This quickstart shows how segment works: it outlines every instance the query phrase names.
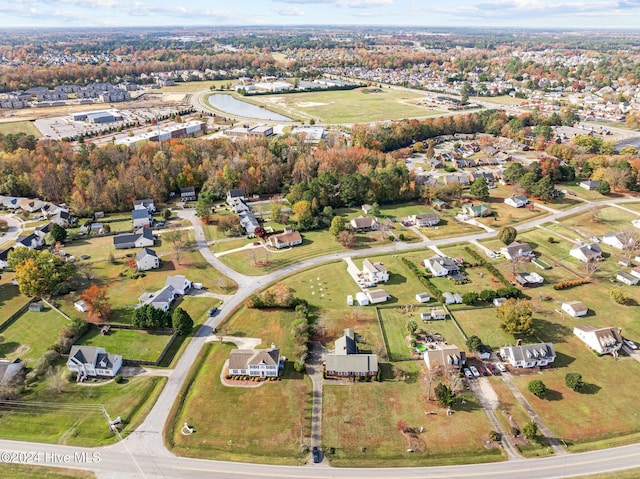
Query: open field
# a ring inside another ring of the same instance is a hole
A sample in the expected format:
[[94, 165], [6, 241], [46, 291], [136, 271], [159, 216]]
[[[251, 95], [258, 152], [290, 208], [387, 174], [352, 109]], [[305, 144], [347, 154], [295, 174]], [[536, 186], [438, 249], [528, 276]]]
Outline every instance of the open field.
[[220, 88], [226, 85], [231, 85], [236, 82], [232, 79], [225, 80], [214, 80], [200, 81], [178, 82], [173, 86], [162, 87], [151, 91], [154, 93], [160, 92], [163, 93], [194, 93], [211, 89], [212, 88]]
[[107, 335], [102, 335], [99, 328], [92, 328], [75, 344], [91, 346], [103, 347], [106, 351], [120, 355], [125, 359], [130, 359], [152, 361], [156, 361], [171, 337], [171, 334], [158, 334], [151, 331], [144, 331], [112, 328]]
[[325, 123], [345, 123], [378, 121], [416, 117], [422, 117], [442, 112], [428, 109], [417, 105], [425, 96], [400, 90], [369, 88], [359, 88], [354, 90], [342, 91], [329, 91], [297, 93], [282, 95], [248, 96], [240, 98], [250, 103], [264, 106], [271, 110], [292, 118], [311, 119]]
[[[310, 433], [310, 418], [311, 382], [308, 377], [293, 372], [291, 363], [287, 363], [282, 380], [275, 382], [268, 382], [256, 388], [226, 387], [221, 384], [220, 376], [223, 365], [234, 345], [213, 344], [201, 351], [202, 356], [192, 371], [195, 377], [189, 382], [176, 418], [168, 428], [167, 436], [173, 452], [183, 455], [210, 459], [281, 464], [303, 464], [306, 456], [301, 448], [300, 439]], [[185, 436], [180, 433], [180, 428], [185, 422], [195, 429], [193, 435]], [[211, 413], [212, 404], [219, 413]]]
[[[580, 479], [637, 479], [640, 475], [640, 468], [632, 469], [620, 471], [612, 471], [605, 473], [601, 474], [597, 474], [586, 476], [580, 476]], [[578, 477], [574, 477], [573, 479], [578, 479]]]
[[43, 135], [31, 121], [15, 121], [13, 122], [0, 122], [0, 134], [6, 135], [7, 134], [14, 134], [23, 133], [27, 135], [32, 135], [39, 139]]
[[471, 102], [476, 99], [483, 102], [493, 103], [501, 105], [518, 105], [522, 104], [526, 100], [506, 95], [500, 95], [502, 96], [486, 97], [485, 96], [479, 97], [470, 97]]
[[3, 330], [0, 331], [0, 357], [11, 359], [19, 358], [27, 361], [32, 365], [58, 340], [60, 331], [69, 324], [68, 320], [51, 308], [45, 307], [42, 312], [31, 312], [27, 310]]
[[587, 231], [591, 235], [596, 235], [600, 236], [607, 232], [614, 232], [634, 228], [631, 222], [639, 216], [619, 208], [611, 206], [605, 206], [598, 210], [596, 221], [594, 221], [592, 213], [588, 212], [580, 214], [563, 219], [562, 223], [575, 228], [581, 231]]
[[568, 182], [562, 183], [557, 185], [557, 189], [566, 190], [575, 194], [578, 198], [582, 198], [588, 200], [605, 200], [607, 197], [601, 194], [596, 191], [591, 191], [583, 188], [579, 185], [579, 181], [572, 182]]
[[[450, 308], [451, 312], [464, 332], [468, 337], [473, 335], [477, 336], [488, 346], [495, 350], [504, 345], [515, 342], [513, 336], [502, 331], [499, 327], [499, 322], [496, 318], [495, 312], [495, 308], [491, 307], [482, 308], [463, 306], [456, 308]], [[461, 349], [464, 346], [460, 345]]]
[[[334, 467], [396, 467], [498, 461], [504, 458], [498, 449], [486, 450], [483, 446], [483, 438], [491, 429], [489, 422], [473, 395], [464, 392], [465, 404], [456, 401], [452, 408], [455, 413], [451, 416], [446, 416], [445, 409], [433, 401], [427, 401], [424, 381], [420, 380], [418, 370], [414, 368], [406, 373], [406, 381], [392, 381], [338, 385], [325, 385], [323, 392], [323, 448], [326, 454], [333, 447], [336, 453], [326, 455]], [[420, 451], [416, 444], [410, 444], [398, 430], [397, 424], [401, 419], [410, 427], [418, 429], [424, 426], [424, 432], [417, 435]], [[410, 446], [415, 452], [409, 455], [406, 451]], [[412, 365], [405, 363], [400, 363], [407, 367]], [[436, 414], [425, 415], [428, 411]]]
[[[96, 475], [92, 472], [74, 469], [69, 469], [54, 467], [47, 467], [10, 463], [3, 463], [2, 470], [0, 470], [0, 479], [31, 479], [35, 477], [42, 479], [95, 479]], [[44, 460], [44, 453], [41, 453], [42, 460]]]
[[11, 282], [14, 277], [14, 273], [8, 273], [3, 271], [2, 275], [0, 278], [0, 309], [2, 312], [5, 319], [17, 311], [28, 302], [29, 298], [20, 294], [18, 286], [11, 283]]
[[[102, 404], [111, 417], [121, 416], [124, 427], [121, 432], [124, 437], [140, 424], [159, 395], [166, 378], [148, 377], [127, 378], [121, 385], [111, 381], [101, 385], [90, 383], [80, 385], [62, 380], [64, 392], [59, 393], [49, 387], [50, 381], [40, 380], [29, 388], [28, 400], [10, 410], [3, 411], [0, 437], [7, 439], [53, 443], [91, 447], [109, 444], [118, 440], [110, 430], [101, 409]], [[62, 367], [58, 375], [66, 373], [66, 367]]]
[[491, 194], [491, 198], [487, 202], [493, 211], [493, 216], [484, 218], [476, 218], [482, 223], [492, 228], [497, 229], [507, 226], [512, 226], [519, 223], [531, 220], [539, 216], [548, 214], [548, 212], [538, 208], [531, 210], [524, 208], [515, 208], [504, 203], [504, 199], [509, 196], [504, 196], [498, 193], [494, 193], [499, 189], [490, 190]]
[[460, 221], [455, 218], [457, 214], [458, 209], [447, 209], [438, 213], [440, 217], [440, 222], [437, 226], [428, 228], [421, 228], [422, 233], [425, 235], [431, 240], [454, 237], [476, 233], [483, 231], [481, 228]]

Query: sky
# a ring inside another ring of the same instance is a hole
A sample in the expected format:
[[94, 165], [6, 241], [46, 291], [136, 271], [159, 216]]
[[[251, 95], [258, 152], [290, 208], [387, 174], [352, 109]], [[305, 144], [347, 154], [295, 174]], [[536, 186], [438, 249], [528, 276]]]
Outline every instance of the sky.
[[589, 28], [640, 28], [640, 0], [237, 0], [233, 1], [211, 0], [0, 0], [0, 27], [45, 27], [182, 26], [257, 25], [389, 25], [412, 26], [514, 27], [566, 29]]

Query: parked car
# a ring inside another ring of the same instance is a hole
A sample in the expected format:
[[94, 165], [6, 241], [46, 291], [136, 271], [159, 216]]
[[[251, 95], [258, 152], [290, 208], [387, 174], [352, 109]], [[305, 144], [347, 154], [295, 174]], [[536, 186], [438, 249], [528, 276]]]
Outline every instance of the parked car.
[[507, 369], [503, 363], [497, 363], [496, 366], [501, 372], [506, 372], [507, 370]]
[[470, 366], [470, 368], [469, 368], [471, 372], [475, 378], [479, 378], [480, 376], [480, 374], [478, 370], [475, 366]]
[[321, 457], [320, 452], [318, 447], [314, 446], [312, 449], [312, 455], [313, 461], [314, 463], [318, 463], [321, 461]]
[[214, 306], [209, 310], [208, 315], [210, 317], [211, 317], [215, 316], [218, 312], [219, 311], [217, 307], [215, 306]]
[[624, 342], [627, 346], [633, 350], [637, 350], [638, 348], [638, 347], [633, 341], [626, 339], [624, 339]]
[[468, 368], [464, 368], [463, 371], [465, 375], [468, 379], [472, 379], [473, 378], [473, 374], [471, 372]]
[[486, 363], [486, 368], [489, 373], [494, 375], [498, 372], [494, 365], [490, 363]]
[[490, 375], [490, 373], [484, 366], [480, 365], [477, 368], [479, 372], [482, 376], [486, 376]]

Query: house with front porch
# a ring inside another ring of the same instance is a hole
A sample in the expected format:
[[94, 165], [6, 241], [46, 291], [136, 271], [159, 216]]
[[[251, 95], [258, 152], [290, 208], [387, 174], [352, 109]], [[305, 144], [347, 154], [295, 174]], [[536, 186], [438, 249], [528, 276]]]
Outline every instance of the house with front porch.
[[375, 377], [378, 373], [378, 357], [374, 354], [359, 354], [353, 329], [345, 329], [342, 337], [336, 340], [333, 353], [325, 355], [325, 377], [330, 378], [347, 378], [353, 380], [358, 377]]
[[411, 222], [416, 226], [421, 227], [430, 227], [438, 225], [440, 221], [440, 219], [438, 215], [434, 213], [424, 213], [422, 214], [410, 215], [407, 219]]
[[555, 361], [556, 355], [553, 345], [550, 343], [538, 343], [534, 344], [509, 346], [500, 347], [500, 356], [514, 367], [519, 368], [526, 368], [541, 367], [549, 365]]
[[574, 327], [573, 333], [591, 349], [600, 355], [611, 354], [615, 357], [623, 342], [621, 334], [621, 329], [612, 327], [596, 328], [590, 325], [583, 325]]
[[369, 259], [365, 259], [363, 262], [362, 276], [365, 282], [371, 284], [377, 284], [383, 282], [387, 282], [389, 279], [389, 273], [384, 263], [380, 262], [372, 263]]
[[122, 357], [118, 355], [107, 353], [104, 348], [100, 347], [83, 346], [73, 345], [66, 364], [69, 370], [77, 373], [79, 377], [90, 377], [103, 376], [112, 377], [117, 374], [122, 365]]
[[272, 344], [270, 349], [235, 349], [230, 352], [228, 365], [229, 375], [235, 375], [267, 378], [278, 378], [281, 367], [281, 363], [280, 350]]

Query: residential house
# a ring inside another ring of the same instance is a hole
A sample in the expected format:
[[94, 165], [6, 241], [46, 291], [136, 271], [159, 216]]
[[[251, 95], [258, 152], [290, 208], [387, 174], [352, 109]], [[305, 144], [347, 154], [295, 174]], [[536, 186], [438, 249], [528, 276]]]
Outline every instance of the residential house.
[[[630, 274], [640, 279], [640, 266], [633, 268], [630, 272]], [[0, 261], [0, 270], [2, 266], [1, 265], [1, 258]], [[1, 252], [0, 254], [1, 256]]]
[[532, 344], [500, 347], [500, 356], [514, 367], [530, 368], [535, 367], [541, 367], [549, 365], [555, 361], [556, 355], [553, 345], [550, 343], [538, 343]]
[[72, 219], [70, 211], [67, 208], [59, 207], [54, 210], [54, 212], [49, 218], [50, 221], [64, 228], [68, 227], [72, 223]]
[[439, 210], [446, 208], [447, 204], [446, 202], [438, 198], [434, 198], [432, 201], [432, 203], [433, 207]]
[[514, 242], [509, 245], [501, 248], [500, 250], [501, 254], [505, 256], [506, 259], [510, 260], [521, 257], [530, 257], [534, 255], [534, 253], [531, 247], [528, 243], [524, 242]]
[[361, 207], [362, 210], [364, 214], [368, 214], [370, 213], [372, 209], [372, 205], [367, 204], [363, 204]]
[[136, 255], [136, 263], [138, 271], [147, 271], [151, 269], [155, 269], [159, 268], [160, 264], [159, 258], [154, 250], [145, 247], [140, 250]]
[[243, 189], [230, 189], [227, 194], [227, 204], [232, 205], [235, 199], [237, 199], [244, 202], [247, 198], [246, 199], [245, 193]]
[[434, 213], [425, 213], [419, 214], [409, 216], [408, 219], [411, 222], [416, 226], [421, 227], [430, 227], [439, 224], [440, 220], [439, 216]]
[[584, 316], [588, 313], [588, 309], [582, 302], [578, 301], [572, 301], [568, 302], [563, 302], [561, 305], [561, 309], [568, 314], [573, 317], [579, 317]]
[[362, 277], [366, 283], [373, 284], [377, 284], [383, 282], [387, 282], [389, 278], [389, 273], [386, 267], [383, 262], [372, 263], [369, 259], [365, 259], [363, 263]]
[[569, 253], [572, 257], [576, 258], [583, 262], [587, 262], [596, 261], [602, 259], [602, 251], [598, 244], [594, 242], [595, 243], [583, 243], [576, 245], [572, 246]]
[[156, 208], [153, 199], [144, 199], [140, 200], [134, 200], [133, 203], [133, 208], [136, 209], [145, 208], [152, 214], [156, 212]]
[[442, 277], [450, 275], [459, 275], [459, 265], [452, 258], [444, 256], [436, 255], [431, 258], [424, 260], [424, 265], [428, 268], [432, 275], [438, 277]]
[[238, 214], [240, 221], [241, 225], [245, 230], [247, 234], [252, 235], [254, 234], [256, 228], [260, 226], [258, 221], [252, 211], [245, 211]]
[[350, 225], [352, 229], [359, 232], [370, 231], [374, 231], [378, 229], [379, 223], [377, 217], [373, 216], [366, 217], [364, 216], [360, 216], [355, 218], [350, 221]]
[[374, 290], [367, 290], [365, 293], [370, 304], [376, 304], [385, 302], [389, 299], [389, 295], [384, 290], [380, 289]]
[[11, 360], [5, 359], [0, 359], [0, 386], [10, 386], [13, 382], [24, 369], [24, 365], [20, 359]]
[[536, 272], [530, 273], [518, 273], [514, 276], [517, 282], [524, 287], [534, 287], [542, 285], [544, 282], [544, 278]]
[[459, 349], [456, 345], [440, 343], [436, 343], [432, 349], [431, 344], [423, 353], [423, 358], [426, 365], [429, 370], [437, 369], [441, 369], [445, 370], [451, 367], [459, 368], [466, 363], [466, 354]]
[[150, 228], [153, 224], [153, 219], [151, 214], [147, 208], [142, 207], [137, 209], [132, 210], [132, 217], [133, 227], [136, 228], [145, 227]]
[[37, 199], [32, 199], [24, 198], [19, 202], [19, 206], [22, 210], [27, 212], [32, 213], [41, 209], [45, 205], [44, 201]]
[[301, 235], [298, 231], [294, 231], [289, 228], [286, 228], [284, 233], [276, 235], [269, 236], [266, 241], [266, 245], [279, 249], [289, 247], [302, 244], [303, 239]]
[[621, 329], [612, 327], [596, 328], [590, 325], [574, 326], [573, 333], [591, 349], [597, 352], [599, 355], [610, 354], [617, 356], [617, 352], [622, 345]]
[[180, 192], [181, 200], [186, 202], [187, 201], [196, 201], [197, 197], [196, 195], [195, 188], [191, 186], [192, 187], [188, 187], [180, 188]]
[[172, 286], [178, 295], [183, 296], [193, 287], [193, 283], [189, 280], [183, 275], [171, 275], [166, 278], [165, 282], [165, 286]]
[[526, 196], [522, 195], [514, 195], [504, 200], [504, 203], [511, 206], [515, 208], [520, 208], [526, 206], [528, 202], [528, 198]]
[[579, 186], [587, 190], [592, 191], [597, 189], [597, 188], [601, 183], [601, 181], [596, 181], [587, 180], [579, 182]]
[[184, 276], [182, 275], [174, 275], [166, 278], [164, 287], [157, 291], [152, 293], [145, 292], [138, 298], [139, 302], [138, 307], [145, 305], [150, 305], [155, 308], [165, 311], [168, 311], [174, 300], [188, 292], [193, 287], [193, 283]]
[[374, 354], [358, 354], [354, 331], [351, 329], [344, 329], [344, 335], [335, 342], [334, 352], [325, 355], [325, 377], [330, 378], [348, 378], [353, 379], [357, 377], [375, 377], [378, 373], [378, 357]]
[[634, 240], [625, 233], [619, 232], [620, 233], [606, 232], [602, 237], [602, 242], [615, 248], [620, 250], [624, 250], [632, 244]]
[[155, 238], [150, 228], [142, 227], [134, 233], [130, 233], [120, 234], [113, 237], [113, 244], [116, 249], [123, 249], [153, 246], [155, 242]]
[[623, 271], [624, 272], [619, 272], [616, 276], [616, 280], [630, 286], [633, 286], [638, 284], [639, 278], [635, 276]]
[[421, 292], [423, 293], [417, 293], [415, 297], [418, 302], [421, 303], [428, 303], [430, 300], [431, 299], [429, 294], [425, 292]]
[[17, 236], [15, 247], [26, 247], [32, 249], [36, 249], [41, 248], [44, 244], [44, 238], [39, 235], [33, 232], [32, 234]]
[[468, 175], [464, 174], [453, 174], [449, 175], [444, 175], [443, 180], [444, 184], [447, 185], [458, 184], [464, 186], [468, 186], [470, 183], [470, 179]]
[[270, 349], [258, 350], [260, 349], [235, 349], [230, 352], [228, 366], [229, 374], [265, 378], [278, 378], [281, 364], [280, 350], [272, 344]]
[[472, 218], [491, 216], [492, 212], [490, 206], [487, 204], [481, 204], [475, 205], [471, 203], [463, 205], [461, 209], [461, 214], [468, 216]]
[[15, 248], [11, 247], [10, 247], [0, 251], [0, 270], [8, 267], [8, 257], [10, 252]]
[[122, 365], [122, 356], [107, 353], [103, 347], [80, 346], [74, 345], [72, 347], [66, 364], [69, 370], [77, 373], [79, 377], [83, 377], [92, 376], [90, 377], [103, 376], [112, 377], [117, 374]]

